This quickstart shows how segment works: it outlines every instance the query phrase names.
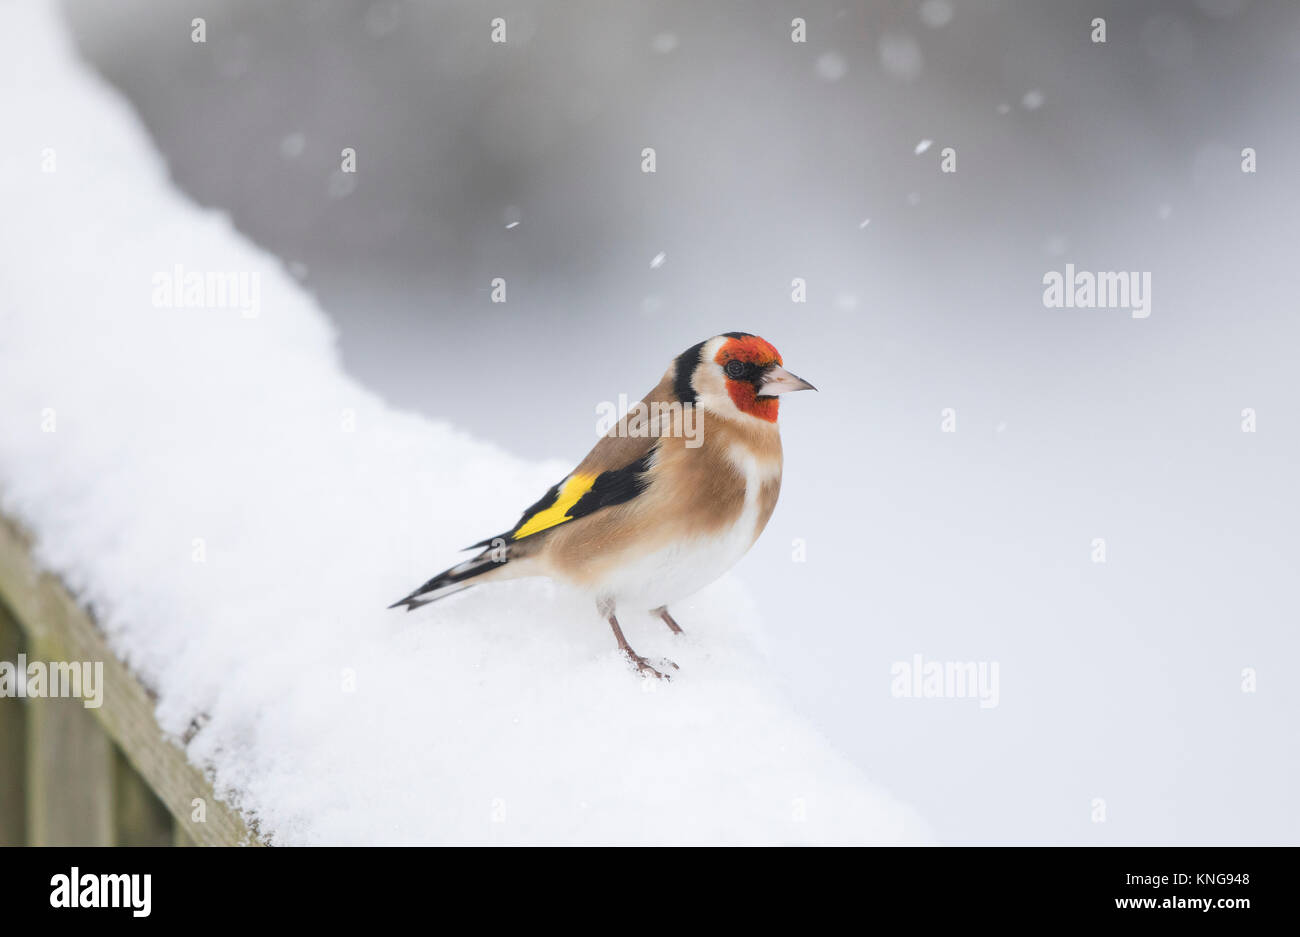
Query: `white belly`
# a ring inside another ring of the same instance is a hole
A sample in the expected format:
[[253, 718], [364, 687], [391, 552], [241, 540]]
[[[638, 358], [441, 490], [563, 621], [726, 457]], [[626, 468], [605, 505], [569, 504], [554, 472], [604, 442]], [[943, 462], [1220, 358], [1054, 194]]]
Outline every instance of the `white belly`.
[[759, 495], [762, 484], [769, 475], [746, 450], [734, 450], [733, 461], [745, 480], [745, 495], [742, 510], [730, 528], [719, 534], [673, 544], [616, 569], [599, 585], [599, 594], [614, 598], [617, 607], [653, 609], [679, 600], [696, 592], [723, 575], [749, 550], [758, 535]]

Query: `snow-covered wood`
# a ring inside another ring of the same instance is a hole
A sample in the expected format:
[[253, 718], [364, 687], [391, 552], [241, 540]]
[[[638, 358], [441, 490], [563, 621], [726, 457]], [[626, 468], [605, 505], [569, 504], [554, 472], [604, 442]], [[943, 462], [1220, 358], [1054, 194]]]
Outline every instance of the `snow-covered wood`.
[[[0, 701], [0, 846], [26, 844], [26, 715], [24, 707], [15, 700]], [[22, 647], [21, 629], [0, 600], [0, 660], [15, 660]]]
[[[103, 706], [87, 708], [80, 699], [44, 698], [19, 702], [10, 698], [0, 701], [9, 723], [15, 720], [13, 713], [26, 713], [26, 788], [29, 842], [36, 845], [114, 845], [118, 840], [117, 812], [123, 804], [117, 796], [122, 784], [116, 782], [110, 739], [171, 812], [179, 828], [201, 845], [232, 845], [254, 842], [240, 815], [215, 796], [210, 783], [188, 762], [184, 752], [166, 739], [153, 716], [154, 702], [146, 689], [112, 654], [94, 623], [53, 576], [38, 572], [29, 555], [26, 539], [12, 522], [0, 519], [0, 598], [23, 628], [28, 660], [102, 661], [104, 665]], [[205, 822], [194, 823], [195, 799], [203, 801]], [[127, 829], [139, 827], [128, 820]]]

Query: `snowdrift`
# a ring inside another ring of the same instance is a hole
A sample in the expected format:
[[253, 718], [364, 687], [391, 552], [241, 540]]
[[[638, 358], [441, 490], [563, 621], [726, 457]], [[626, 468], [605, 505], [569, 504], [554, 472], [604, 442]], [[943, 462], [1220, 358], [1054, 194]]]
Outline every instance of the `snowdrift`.
[[[758, 613], [735, 581], [723, 581], [675, 611], [689, 633], [678, 639], [648, 616], [625, 619], [630, 641], [647, 656], [671, 656], [683, 669], [670, 686], [640, 680], [616, 653], [609, 631], [586, 603], [538, 581], [478, 590], [409, 615], [384, 608], [475, 540], [505, 527], [570, 465], [531, 465], [449, 427], [391, 409], [342, 372], [329, 322], [281, 263], [237, 234], [225, 218], [178, 195], [129, 106], [80, 65], [48, 4], [0, 5], [0, 80], [8, 142], [0, 151], [0, 188], [11, 219], [0, 230], [0, 509], [33, 533], [37, 558], [91, 608], [115, 651], [157, 695], [157, 719], [177, 740], [198, 719], [186, 752], [274, 843], [899, 843], [926, 837], [914, 814], [872, 786], [787, 706], [765, 678]], [[429, 348], [429, 362], [466, 349]]]

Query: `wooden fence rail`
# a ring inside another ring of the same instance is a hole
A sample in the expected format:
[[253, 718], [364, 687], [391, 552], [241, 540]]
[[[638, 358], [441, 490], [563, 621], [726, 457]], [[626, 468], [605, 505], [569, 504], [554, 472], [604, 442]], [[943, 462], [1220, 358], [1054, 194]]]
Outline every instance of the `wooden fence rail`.
[[217, 798], [208, 780], [188, 762], [183, 751], [164, 736], [155, 719], [152, 695], [111, 653], [95, 624], [55, 577], [37, 571], [26, 538], [16, 524], [0, 516], [0, 661], [16, 662], [20, 652], [30, 661], [103, 662], [102, 706], [88, 709], [80, 698], [0, 698], [0, 845], [256, 845], [259, 841], [238, 812]]

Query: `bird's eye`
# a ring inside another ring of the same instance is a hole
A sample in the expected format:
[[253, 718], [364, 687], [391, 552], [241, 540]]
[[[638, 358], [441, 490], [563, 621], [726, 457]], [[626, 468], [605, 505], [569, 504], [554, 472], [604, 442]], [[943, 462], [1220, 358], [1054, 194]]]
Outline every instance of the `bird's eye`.
[[737, 379], [743, 376], [746, 370], [745, 363], [734, 359], [727, 362], [724, 369], [727, 375], [733, 379]]

